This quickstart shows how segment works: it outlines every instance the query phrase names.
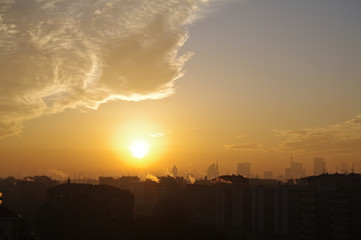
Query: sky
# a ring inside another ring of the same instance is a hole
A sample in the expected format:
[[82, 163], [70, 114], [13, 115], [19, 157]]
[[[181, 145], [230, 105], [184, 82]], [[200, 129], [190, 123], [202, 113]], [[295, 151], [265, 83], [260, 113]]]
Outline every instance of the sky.
[[[84, 173], [88, 176], [155, 175], [167, 174], [175, 164], [180, 175], [191, 173], [198, 177], [204, 176], [209, 165], [218, 161], [220, 174], [235, 173], [238, 162], [250, 162], [253, 173], [263, 177], [263, 171], [273, 171], [275, 176], [285, 175], [284, 168], [289, 167], [291, 153], [294, 161], [304, 163], [307, 175], [313, 174], [313, 158], [322, 157], [326, 160], [326, 170], [331, 173], [344, 168], [361, 172], [361, 2], [328, 0], [313, 1], [257, 0], [222, 1], [174, 0], [166, 1], [90, 0], [0, 0], [0, 177], [45, 174], [58, 178]], [[149, 154], [140, 160], [130, 155], [129, 146], [133, 139], [143, 139], [149, 143]]]

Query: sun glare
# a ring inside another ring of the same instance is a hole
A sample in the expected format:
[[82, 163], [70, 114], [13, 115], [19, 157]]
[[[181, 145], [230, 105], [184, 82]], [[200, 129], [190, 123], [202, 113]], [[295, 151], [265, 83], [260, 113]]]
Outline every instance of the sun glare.
[[150, 149], [150, 145], [146, 140], [142, 139], [135, 139], [130, 143], [129, 148], [130, 151], [133, 156], [134, 157], [139, 159], [143, 158], [148, 154]]
[[129, 167], [140, 168], [148, 167], [161, 160], [167, 149], [167, 137], [165, 133], [166, 132], [163, 127], [147, 122], [136, 121], [132, 120], [132, 121], [122, 123], [118, 128], [114, 130], [114, 137], [112, 141], [112, 148], [120, 161]]

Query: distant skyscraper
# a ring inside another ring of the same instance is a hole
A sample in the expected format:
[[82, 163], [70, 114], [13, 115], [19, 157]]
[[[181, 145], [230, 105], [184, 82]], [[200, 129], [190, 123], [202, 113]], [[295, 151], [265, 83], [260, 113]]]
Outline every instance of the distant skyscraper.
[[286, 179], [298, 178], [305, 177], [305, 170], [302, 163], [294, 162], [292, 160], [291, 165], [291, 167], [290, 168], [286, 168], [285, 171]]
[[210, 180], [211, 179], [215, 178], [217, 174], [216, 173], [216, 164], [211, 164], [208, 168], [207, 172], [207, 176]]
[[285, 169], [285, 173], [286, 179], [298, 178], [305, 177], [305, 170], [302, 163], [294, 162], [293, 161], [293, 157], [291, 153], [291, 167]]
[[265, 171], [264, 174], [264, 179], [273, 179], [273, 172], [271, 171]]
[[243, 163], [238, 163], [237, 170], [237, 174], [240, 175], [244, 176], [245, 177], [249, 177], [251, 171], [251, 167], [250, 163], [246, 162], [241, 162]]
[[325, 162], [323, 158], [314, 158], [314, 174], [315, 176], [320, 175], [325, 172], [326, 166]]
[[174, 164], [174, 167], [172, 169], [172, 173], [174, 176], [174, 177], [178, 176], [178, 170], [176, 166]]

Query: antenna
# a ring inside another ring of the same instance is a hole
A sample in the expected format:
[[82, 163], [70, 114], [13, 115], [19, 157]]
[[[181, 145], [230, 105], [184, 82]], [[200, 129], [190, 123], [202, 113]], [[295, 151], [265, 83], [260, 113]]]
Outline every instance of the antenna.
[[216, 162], [216, 175], [215, 173], [216, 177], [218, 177], [219, 173], [218, 164], [218, 159]]

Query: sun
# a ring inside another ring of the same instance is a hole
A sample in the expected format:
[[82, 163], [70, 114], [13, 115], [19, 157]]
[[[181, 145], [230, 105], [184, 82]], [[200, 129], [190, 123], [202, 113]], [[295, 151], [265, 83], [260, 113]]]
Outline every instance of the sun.
[[133, 139], [129, 145], [129, 149], [133, 157], [140, 159], [145, 157], [149, 153], [150, 149], [150, 145], [149, 142], [143, 139]]

